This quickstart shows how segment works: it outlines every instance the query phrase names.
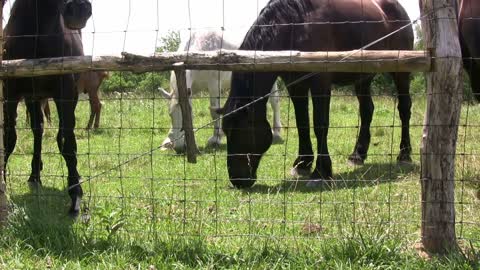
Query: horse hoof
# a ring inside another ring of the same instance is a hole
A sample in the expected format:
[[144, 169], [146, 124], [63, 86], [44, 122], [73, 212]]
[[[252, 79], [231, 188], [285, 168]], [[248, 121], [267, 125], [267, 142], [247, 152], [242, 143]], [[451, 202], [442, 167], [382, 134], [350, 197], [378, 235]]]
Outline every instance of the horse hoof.
[[306, 183], [306, 187], [310, 188], [314, 188], [318, 187], [322, 185], [322, 180], [311, 180]]
[[308, 169], [295, 167], [291, 169], [290, 173], [292, 177], [297, 178], [301, 178], [308, 177], [310, 174], [310, 170]]
[[279, 135], [273, 135], [272, 140], [272, 144], [283, 144], [284, 142], [283, 138]]
[[354, 166], [363, 166], [364, 164], [364, 160], [358, 156], [354, 155], [353, 155], [349, 157], [347, 163], [349, 164], [347, 165]]
[[211, 138], [207, 141], [206, 148], [209, 149], [215, 149], [219, 148], [221, 143], [220, 144], [220, 140]]
[[397, 164], [402, 165], [412, 165], [413, 163], [412, 159], [409, 157], [400, 157], [400, 155], [397, 159]]
[[38, 191], [38, 189], [40, 189], [42, 185], [42, 183], [40, 179], [36, 177], [30, 176], [30, 177], [27, 182], [29, 186], [30, 190], [34, 191]]
[[71, 218], [75, 219], [79, 216], [81, 208], [81, 204], [82, 198], [79, 196], [75, 197], [77, 198], [72, 199], [72, 204], [70, 209], [68, 213], [68, 214]]

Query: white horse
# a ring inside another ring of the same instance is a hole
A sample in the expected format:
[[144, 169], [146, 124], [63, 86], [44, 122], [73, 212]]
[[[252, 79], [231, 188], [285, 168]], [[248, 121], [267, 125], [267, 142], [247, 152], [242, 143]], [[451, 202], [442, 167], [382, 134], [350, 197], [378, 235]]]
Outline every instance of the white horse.
[[[189, 101], [191, 106], [191, 96], [195, 93], [207, 88], [209, 90], [210, 102], [210, 113], [213, 121], [215, 119], [214, 126], [213, 135], [209, 138], [206, 146], [207, 148], [216, 147], [220, 145], [223, 134], [219, 120], [217, 120], [220, 116], [215, 109], [221, 107], [220, 103], [221, 89], [230, 89], [231, 72], [217, 71], [186, 70], [186, 82], [189, 95]], [[182, 128], [182, 114], [180, 106], [178, 102], [178, 91], [175, 73], [171, 71], [170, 84], [170, 93], [159, 87], [159, 89], [164, 97], [170, 100], [170, 108], [169, 112], [172, 122], [172, 126], [167, 137], [162, 144], [162, 149], [173, 149], [179, 153], [185, 151], [185, 141]], [[180, 45], [179, 51], [212, 51], [222, 49], [235, 50], [241, 45], [233, 45], [228, 41], [224, 40], [221, 33], [211, 31], [193, 33], [185, 43]], [[273, 93], [269, 99], [273, 112], [273, 125], [272, 129], [273, 137], [273, 143], [282, 143], [283, 141], [280, 133], [282, 126], [280, 118], [279, 94], [277, 84], [271, 89]]]

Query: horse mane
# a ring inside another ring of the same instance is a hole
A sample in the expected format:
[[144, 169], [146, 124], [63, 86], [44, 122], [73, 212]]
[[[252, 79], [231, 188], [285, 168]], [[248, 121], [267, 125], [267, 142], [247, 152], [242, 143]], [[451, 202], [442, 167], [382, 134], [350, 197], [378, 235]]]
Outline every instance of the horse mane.
[[306, 14], [313, 9], [313, 6], [309, 0], [271, 0], [261, 11], [255, 22], [247, 33], [242, 44], [241, 44], [240, 49], [247, 50], [261, 50], [272, 43], [273, 39], [279, 34], [281, 28], [273, 26], [280, 24], [303, 23]]

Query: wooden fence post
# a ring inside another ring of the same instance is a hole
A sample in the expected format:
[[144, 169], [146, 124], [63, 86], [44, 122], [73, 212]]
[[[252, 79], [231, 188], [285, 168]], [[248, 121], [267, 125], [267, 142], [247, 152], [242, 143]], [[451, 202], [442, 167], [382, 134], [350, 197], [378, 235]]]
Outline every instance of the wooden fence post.
[[[6, 221], [8, 213], [8, 204], [6, 190], [4, 163], [5, 152], [4, 145], [4, 101], [3, 80], [0, 79], [0, 225]], [[0, 0], [0, 61], [3, 60], [3, 46], [4, 42], [3, 27], [3, 11], [4, 1]]]
[[455, 232], [455, 200], [454, 195], [455, 157], [462, 98], [462, 73], [463, 69], [461, 51], [458, 36], [458, 30], [454, 0], [420, 0], [421, 13], [428, 16], [422, 20], [422, 26], [425, 36], [426, 48], [430, 50], [434, 58], [433, 67], [434, 71], [426, 74], [427, 88], [427, 107], [424, 122], [421, 150], [421, 199], [422, 211], [421, 240], [425, 251], [430, 253], [443, 254], [458, 248]]
[[182, 128], [184, 132], [185, 136], [187, 159], [188, 163], [196, 163], [197, 161], [196, 157], [198, 152], [199, 152], [196, 144], [194, 131], [193, 128], [192, 109], [189, 100], [189, 94], [187, 89], [186, 78], [186, 69], [183, 63], [175, 64], [175, 68], [174, 70], [177, 82], [178, 93], [179, 97], [179, 104], [181, 108], [182, 114]]

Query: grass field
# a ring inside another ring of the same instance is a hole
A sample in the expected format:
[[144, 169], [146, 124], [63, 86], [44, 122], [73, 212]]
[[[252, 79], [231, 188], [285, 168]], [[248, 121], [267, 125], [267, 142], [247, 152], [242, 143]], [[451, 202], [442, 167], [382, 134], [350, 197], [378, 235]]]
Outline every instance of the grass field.
[[[18, 144], [8, 166], [8, 189], [13, 206], [9, 225], [2, 229], [0, 257], [0, 269], [49, 268], [81, 269], [249, 268], [272, 269], [278, 268], [361, 269], [478, 269], [480, 265], [480, 203], [476, 194], [480, 185], [480, 106], [464, 104], [458, 144], [456, 196], [457, 218], [457, 236], [466, 253], [443, 259], [424, 260], [417, 256], [414, 246], [419, 241], [420, 217], [419, 151], [425, 102], [425, 96], [414, 96], [412, 119], [413, 165], [396, 165], [400, 134], [399, 120], [394, 97], [378, 97], [374, 99], [376, 108], [372, 128], [372, 141], [366, 165], [359, 167], [347, 166], [346, 159], [354, 147], [359, 119], [356, 98], [337, 91], [331, 105], [331, 127], [329, 135], [329, 148], [332, 156], [335, 181], [330, 186], [311, 190], [288, 174], [297, 152], [297, 136], [292, 108], [287, 98], [282, 99], [282, 115], [284, 144], [272, 146], [260, 165], [257, 184], [249, 190], [232, 189], [227, 176], [225, 147], [215, 150], [203, 149], [197, 164], [187, 164], [184, 156], [156, 150], [168, 133], [169, 121], [167, 102], [151, 94], [135, 94], [106, 96], [100, 131], [90, 132], [83, 129], [88, 119], [88, 102], [82, 101], [77, 109], [77, 135], [79, 150], [79, 169], [84, 181], [84, 207], [88, 207], [89, 219], [80, 219], [74, 222], [66, 216], [69, 200], [65, 190], [66, 168], [56, 146], [55, 138], [57, 121], [45, 131], [43, 151], [43, 189], [30, 191], [26, 183], [29, 173], [32, 145], [31, 132], [25, 126], [23, 106], [20, 110]], [[207, 98], [194, 99], [195, 124], [199, 126], [210, 121]], [[212, 132], [206, 129], [197, 132], [197, 143], [202, 147]]]

